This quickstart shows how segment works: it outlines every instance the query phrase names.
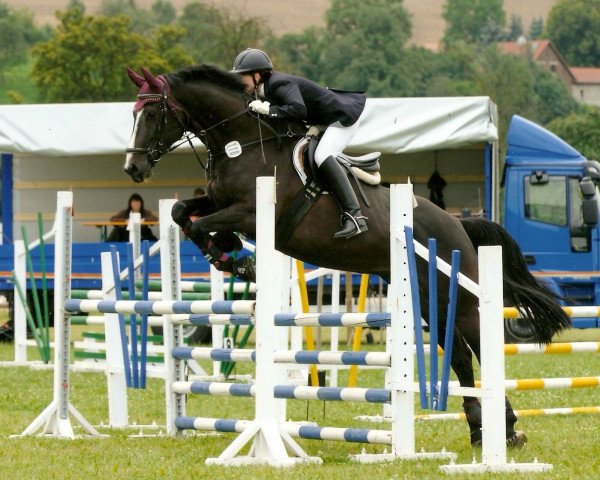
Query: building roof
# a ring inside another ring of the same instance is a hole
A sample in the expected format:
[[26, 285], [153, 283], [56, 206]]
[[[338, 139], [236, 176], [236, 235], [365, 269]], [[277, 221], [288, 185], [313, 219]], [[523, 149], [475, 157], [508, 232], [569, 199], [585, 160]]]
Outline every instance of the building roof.
[[527, 53], [531, 53], [533, 60], [538, 60], [546, 49], [551, 48], [562, 61], [562, 58], [556, 49], [555, 49], [550, 40], [545, 40], [525, 41], [524, 39], [517, 41], [510, 41], [498, 42], [498, 46], [502, 52], [509, 54], [513, 54], [525, 56]]
[[531, 55], [531, 57], [535, 62], [546, 63], [546, 61], [542, 59], [545, 52], [550, 50], [556, 59], [564, 68], [565, 73], [571, 77], [573, 83], [578, 83], [568, 64], [554, 45], [550, 40], [540, 40], [528, 41], [523, 37], [515, 42], [498, 42], [498, 48], [503, 52], [507, 54], [513, 54], [523, 56]]
[[600, 84], [600, 68], [580, 67], [570, 67], [571, 73], [575, 79], [577, 84]]

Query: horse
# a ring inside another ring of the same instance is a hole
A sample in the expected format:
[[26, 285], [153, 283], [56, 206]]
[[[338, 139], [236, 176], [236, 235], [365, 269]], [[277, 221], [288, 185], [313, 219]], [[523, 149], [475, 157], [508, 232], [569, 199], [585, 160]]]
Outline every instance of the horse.
[[[142, 76], [128, 69], [129, 78], [140, 88], [134, 111], [134, 127], [123, 168], [134, 182], [141, 182], [150, 177], [160, 158], [194, 134], [204, 143], [208, 152], [207, 177], [207, 195], [180, 202], [173, 210], [173, 217], [212, 263], [223, 270], [232, 269], [225, 253], [236, 247], [236, 240], [231, 240], [232, 232], [241, 232], [252, 239], [255, 234], [255, 182], [257, 176], [275, 176], [277, 184], [276, 227], [297, 208], [295, 200], [305, 187], [292, 164], [292, 152], [307, 128], [300, 123], [262, 118], [248, 109], [248, 104], [253, 98], [244, 92], [244, 85], [237, 75], [209, 65], [200, 65], [157, 76], [142, 68]], [[483, 219], [458, 219], [425, 198], [416, 196], [413, 233], [415, 239], [425, 245], [428, 238], [437, 238], [438, 256], [449, 263], [453, 249], [461, 252], [460, 272], [477, 282], [477, 247], [483, 245], [501, 245], [503, 249], [503, 283], [505, 304], [519, 308], [539, 344], [551, 342], [553, 335], [570, 326], [570, 319], [558, 305], [556, 297], [531, 275], [517, 245], [502, 225]], [[349, 239], [333, 239], [340, 208], [331, 195], [321, 195], [307, 212], [284, 236], [277, 235], [276, 248], [284, 254], [318, 266], [376, 275], [390, 281], [390, 189], [384, 185], [365, 185], [360, 207], [368, 218], [368, 231]], [[451, 366], [461, 386], [474, 387], [473, 354], [480, 359], [478, 298], [461, 287], [458, 296]], [[471, 445], [481, 445], [481, 405], [475, 397], [464, 397], [463, 407], [469, 427]], [[449, 278], [439, 273], [438, 322], [440, 344], [444, 341]], [[521, 447], [527, 440], [526, 434], [514, 428], [517, 419], [506, 397], [506, 440], [508, 446]], [[426, 261], [419, 259], [417, 264], [422, 317], [429, 319], [427, 300], [428, 283]], [[219, 232], [214, 238], [209, 232]]]

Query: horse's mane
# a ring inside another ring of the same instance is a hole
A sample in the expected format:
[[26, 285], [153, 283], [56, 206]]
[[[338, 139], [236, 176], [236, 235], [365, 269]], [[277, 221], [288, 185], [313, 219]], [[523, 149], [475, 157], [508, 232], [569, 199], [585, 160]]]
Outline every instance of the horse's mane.
[[196, 81], [207, 81], [235, 91], [244, 91], [244, 84], [238, 75], [232, 73], [215, 66], [203, 64], [189, 67], [188, 67], [166, 75], [170, 84], [175, 87], [184, 83]]

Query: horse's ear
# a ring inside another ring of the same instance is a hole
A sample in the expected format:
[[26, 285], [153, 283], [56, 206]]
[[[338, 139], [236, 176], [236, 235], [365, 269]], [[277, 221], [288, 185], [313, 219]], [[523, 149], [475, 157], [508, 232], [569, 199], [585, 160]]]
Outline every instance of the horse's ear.
[[152, 87], [159, 92], [162, 91], [164, 84], [160, 79], [156, 77], [146, 69], [143, 67], [141, 67], [141, 70], [144, 76], [145, 81]]
[[128, 76], [133, 83], [140, 88], [145, 82], [144, 78], [131, 69], [127, 67], [127, 72]]

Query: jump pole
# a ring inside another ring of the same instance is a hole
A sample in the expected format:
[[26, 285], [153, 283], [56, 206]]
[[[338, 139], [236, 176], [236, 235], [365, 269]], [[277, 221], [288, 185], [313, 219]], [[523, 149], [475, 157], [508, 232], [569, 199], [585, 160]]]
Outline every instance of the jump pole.
[[[284, 428], [286, 400], [273, 398], [275, 385], [285, 383], [286, 369], [274, 363], [274, 351], [279, 348], [286, 348], [287, 341], [284, 329], [275, 329], [274, 316], [281, 308], [283, 293], [286, 266], [289, 276], [289, 260], [275, 250], [275, 204], [276, 200], [275, 181], [274, 177], [258, 177], [256, 188], [257, 196], [256, 231], [257, 273], [256, 328], [256, 382], [255, 419], [248, 423], [241, 434], [224, 450], [218, 458], [208, 458], [205, 463], [232, 466], [252, 464], [266, 464], [277, 467], [287, 467], [306, 462], [321, 463], [321, 459], [317, 457], [309, 457]], [[250, 441], [252, 445], [248, 456], [237, 456]]]
[[23, 432], [20, 436], [30, 436], [42, 429], [41, 434], [58, 438], [75, 438], [70, 419], [71, 414], [88, 434], [96, 436], [101, 435], [81, 414], [69, 401], [69, 392], [70, 382], [69, 377], [70, 341], [69, 316], [65, 314], [65, 302], [70, 297], [71, 281], [71, 262], [73, 199], [72, 192], [57, 192], [57, 207], [55, 223], [55, 261], [54, 304], [55, 336], [54, 359], [54, 398], [48, 406]]

